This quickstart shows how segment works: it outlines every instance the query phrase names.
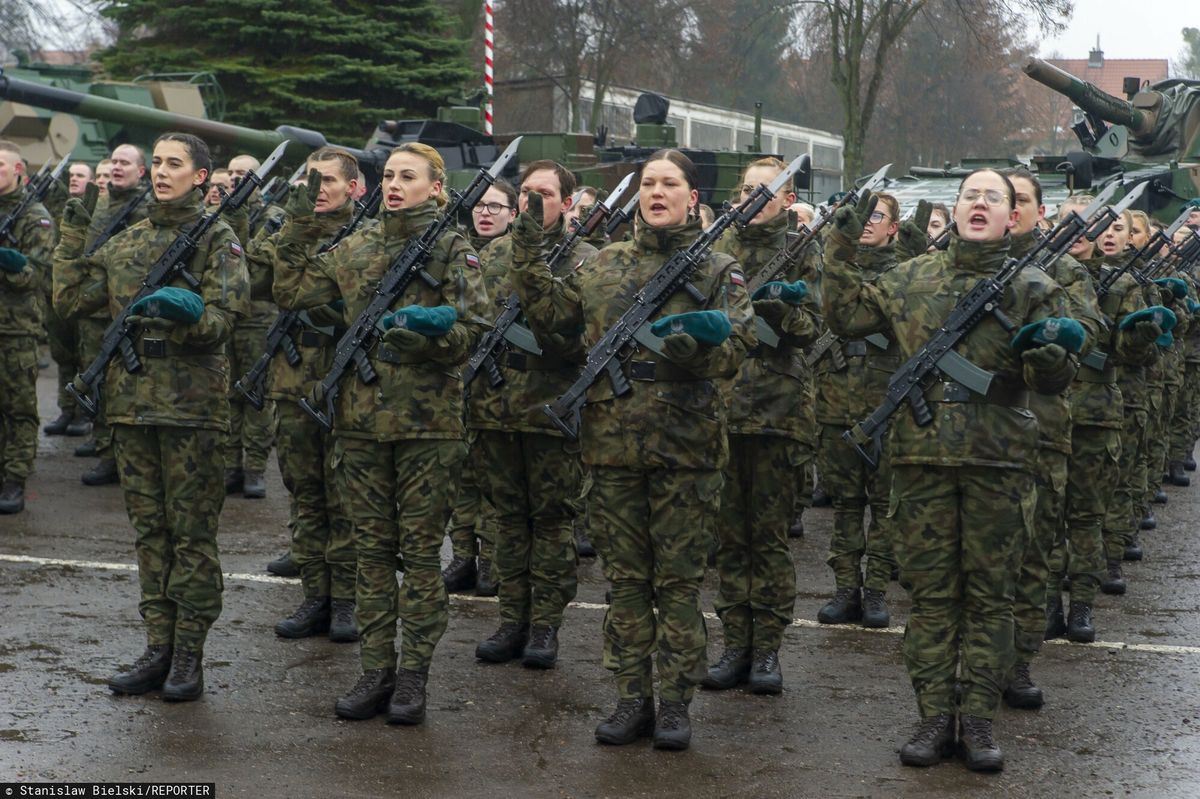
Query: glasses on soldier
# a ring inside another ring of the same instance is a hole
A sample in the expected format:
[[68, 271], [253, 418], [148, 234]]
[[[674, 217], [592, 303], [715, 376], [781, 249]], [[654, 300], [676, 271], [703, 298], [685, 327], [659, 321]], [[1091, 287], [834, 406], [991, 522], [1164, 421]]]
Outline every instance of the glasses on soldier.
[[473, 209], [473, 213], [479, 214], [498, 215], [503, 211], [512, 209], [511, 207], [498, 202], [491, 202], [487, 203], [479, 203]]
[[1006, 202], [1006, 195], [998, 190], [992, 189], [982, 190], [974, 188], [970, 188], [963, 191], [958, 199], [970, 204], [974, 203], [982, 196], [986, 204], [994, 207]]
[[890, 217], [887, 213], [879, 211], [875, 211], [870, 216], [868, 220], [870, 223], [877, 224], [882, 222]]

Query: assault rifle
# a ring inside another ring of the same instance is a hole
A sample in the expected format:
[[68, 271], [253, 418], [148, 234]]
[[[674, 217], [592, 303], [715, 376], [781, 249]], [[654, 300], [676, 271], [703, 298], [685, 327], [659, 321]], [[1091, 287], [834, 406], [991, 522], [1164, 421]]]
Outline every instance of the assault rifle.
[[[247, 373], [235, 382], [235, 387], [253, 407], [260, 411], [264, 406], [264, 380], [271, 361], [277, 352], [282, 351], [289, 365], [295, 367], [300, 364], [301, 358], [293, 336], [296, 328], [303, 319], [305, 311], [281, 310], [265, 335], [265, 350]], [[328, 252], [356, 230], [365, 218], [373, 215], [380, 205], [382, 194], [382, 183], [379, 183], [365, 201], [357, 204], [356, 213], [332, 238], [318, 249], [318, 253]]]
[[94, 242], [84, 251], [84, 257], [89, 257], [99, 250], [109, 240], [126, 228], [132, 215], [148, 198], [152, 190], [152, 186], [148, 183], [143, 190], [126, 204], [117, 215], [112, 218]]
[[612, 215], [607, 221], [605, 230], [606, 236], [611, 237], [620, 226], [627, 223], [630, 223], [633, 219], [640, 200], [640, 191], [637, 191], [622, 208], [612, 213]]
[[633, 297], [633, 303], [590, 350], [581, 374], [567, 391], [553, 403], [542, 407], [562, 434], [573, 440], [578, 438], [581, 410], [585, 403], [587, 390], [603, 375], [607, 375], [615, 395], [619, 397], [633, 390], [622, 370], [620, 360], [635, 340], [650, 348], [648, 321], [662, 309], [679, 288], [683, 288], [698, 305], [707, 299], [689, 281], [690, 276], [708, 257], [717, 240], [731, 226], [746, 227], [809, 160], [806, 154], [793, 160], [769, 185], [756, 187], [748, 198], [738, 206], [725, 205], [722, 213], [690, 246], [673, 254]]
[[[1188, 216], [1188, 209], [1185, 209], [1166, 231], [1156, 229], [1144, 246], [1137, 250], [1118, 268], [1109, 270], [1101, 279], [1096, 288], [1097, 299], [1102, 303], [1122, 275], [1129, 274], [1135, 278], [1139, 284], [1145, 286], [1152, 282], [1153, 274], [1161, 264], [1154, 263], [1153, 256], [1164, 244], [1170, 248], [1174, 234], [1185, 223]], [[1140, 270], [1136, 267], [1145, 258], [1147, 262], [1145, 270]]]
[[317, 407], [306, 398], [300, 400], [301, 407], [326, 430], [332, 430], [336, 398], [340, 390], [340, 381], [353, 365], [364, 384], [370, 385], [379, 378], [366, 354], [380, 337], [377, 325], [395, 301], [415, 279], [420, 279], [431, 288], [438, 288], [442, 284], [424, 269], [441, 235], [454, 227], [460, 215], [469, 213], [516, 155], [522, 137], [516, 137], [488, 170], [481, 170], [463, 193], [454, 192], [452, 202], [420, 235], [410, 238], [401, 253], [394, 259], [377, 285], [371, 299], [338, 342], [330, 371], [314, 389], [314, 400], [324, 407]]
[[1126, 195], [1116, 207], [1104, 207], [1105, 197], [1096, 198], [1082, 213], [1072, 212], [1063, 219], [1023, 259], [1009, 258], [995, 275], [979, 279], [973, 288], [959, 299], [947, 319], [927, 342], [908, 359], [892, 376], [883, 402], [866, 418], [842, 435], [873, 468], [877, 467], [882, 449], [882, 435], [890, 418], [907, 400], [917, 426], [927, 426], [933, 422], [933, 416], [924, 397], [925, 390], [940, 372], [981, 396], [987, 393], [992, 377], [955, 351], [955, 347], [986, 317], [993, 315], [1004, 329], [1011, 332], [1017, 325], [1000, 310], [1004, 292], [1015, 277], [1028, 265], [1046, 270], [1080, 238], [1086, 235], [1093, 240], [1140, 197], [1145, 187], [1143, 183]]
[[128, 321], [130, 310], [136, 302], [168, 284], [178, 276], [194, 288], [200, 287], [200, 281], [187, 270], [188, 264], [203, 239], [223, 214], [240, 208], [282, 157], [288, 143], [283, 141], [258, 170], [247, 173], [233, 192], [223, 197], [219, 206], [210, 214], [203, 216], [187, 230], [182, 232], [152, 265], [134, 297], [126, 304], [104, 332], [99, 353], [87, 368], [67, 385], [67, 390], [89, 418], [95, 418], [99, 404], [99, 384], [109, 363], [119, 352], [127, 372], [136, 373], [142, 366], [131, 340], [132, 326]]
[[49, 172], [49, 163], [45, 164], [30, 180], [20, 201], [16, 206], [0, 223], [0, 242], [15, 240], [13, 232], [18, 221], [28, 210], [33, 205], [41, 202], [62, 173], [69, 161], [69, 156], [64, 156], [52, 172]]
[[1164, 244], [1167, 248], [1167, 255], [1152, 256], [1141, 274], [1146, 278], [1151, 280], [1168, 272], [1172, 266], [1171, 258], [1174, 256], [1183, 262], [1185, 252], [1189, 251], [1189, 247], [1195, 248], [1200, 237], [1193, 233], [1186, 241], [1179, 245], [1173, 243], [1174, 235], [1182, 228], [1193, 209], [1187, 207], [1166, 230], [1156, 230], [1147, 244], [1140, 253], [1156, 253]]
[[[463, 373], [464, 390], [468, 388], [481, 368], [487, 373], [489, 384], [494, 388], [501, 386], [506, 380], [496, 362], [508, 342], [536, 355], [541, 355], [542, 351], [532, 334], [517, 322], [522, 312], [518, 295], [514, 292], [506, 299], [503, 310], [469, 359]], [[547, 256], [547, 266], [552, 272], [574, 249], [578, 241], [592, 234], [612, 212], [612, 206], [624, 193], [632, 182], [635, 174], [629, 173], [606, 199], [598, 202], [593, 206], [587, 218], [559, 241]]]
[[283, 203], [290, 192], [293, 182], [302, 176], [308, 162], [304, 162], [285, 180], [276, 176], [263, 190], [262, 195], [263, 203], [248, 216], [248, 229], [253, 232], [262, 217], [271, 206]]

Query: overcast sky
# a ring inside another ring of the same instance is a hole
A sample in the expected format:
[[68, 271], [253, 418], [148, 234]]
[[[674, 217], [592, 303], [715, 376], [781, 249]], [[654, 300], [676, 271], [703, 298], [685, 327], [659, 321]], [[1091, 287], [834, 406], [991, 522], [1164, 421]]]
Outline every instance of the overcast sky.
[[1200, 27], [1200, 4], [1193, 0], [1075, 0], [1074, 16], [1061, 35], [1041, 40], [1040, 55], [1047, 56], [1054, 52], [1064, 58], [1086, 58], [1099, 36], [1101, 48], [1107, 58], [1165, 58], [1176, 61], [1183, 46], [1181, 31], [1184, 26]]

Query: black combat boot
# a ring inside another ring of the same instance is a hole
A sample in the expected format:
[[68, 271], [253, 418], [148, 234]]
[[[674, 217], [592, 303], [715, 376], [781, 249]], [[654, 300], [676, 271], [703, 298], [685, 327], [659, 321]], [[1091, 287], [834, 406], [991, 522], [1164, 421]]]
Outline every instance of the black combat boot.
[[1160, 486], [1156, 488], [1155, 493], [1152, 499], [1153, 504], [1168, 505], [1169, 497], [1163, 488]]
[[0, 487], [0, 514], [14, 514], [23, 511], [25, 506], [24, 482], [13, 479], [6, 479]]
[[426, 708], [426, 695], [427, 673], [399, 667], [396, 673], [395, 687], [388, 705], [387, 724], [419, 725], [425, 720]]
[[66, 436], [73, 437], [80, 437], [85, 436], [91, 433], [93, 428], [92, 422], [82, 415], [76, 415], [64, 430]]
[[523, 649], [522, 658], [522, 663], [525, 667], [543, 669], [551, 669], [555, 666], [558, 654], [558, 647], [557, 626], [539, 625], [533, 625], [530, 631], [528, 641]]
[[620, 699], [615, 710], [605, 721], [598, 725], [595, 731], [595, 737], [598, 742], [613, 745], [625, 745], [633, 742], [641, 737], [647, 737], [655, 733], [655, 711], [652, 697]]
[[269, 562], [265, 570], [276, 576], [289, 578], [299, 576], [299, 570], [292, 558], [289, 551], [283, 555]]
[[1127, 586], [1122, 573], [1121, 561], [1115, 560], [1109, 560], [1107, 563], [1107, 572], [1105, 577], [1101, 580], [1100, 588], [1103, 593], [1113, 595], [1122, 595], [1126, 593]]
[[1137, 532], [1131, 538], [1130, 542], [1126, 545], [1123, 554], [1123, 561], [1142, 561], [1144, 554]]
[[1042, 707], [1044, 702], [1042, 690], [1032, 682], [1029, 662], [1018, 662], [1014, 667], [1012, 677], [1004, 691], [1003, 698], [1010, 707], [1020, 709], [1038, 709]]
[[96, 457], [98, 454], [98, 446], [95, 440], [89, 440], [75, 448], [73, 453], [75, 457]]
[[390, 669], [372, 669], [364, 672], [350, 692], [336, 700], [334, 713], [341, 718], [353, 720], [364, 720], [372, 718], [388, 707], [395, 685], [395, 673]]
[[499, 586], [493, 575], [493, 563], [490, 559], [479, 556], [478, 561], [477, 572], [474, 595], [482, 597], [493, 597], [498, 595]]
[[862, 592], [862, 626], [868, 628], [887, 628], [890, 623], [890, 615], [885, 599], [885, 591], [864, 588]]
[[1003, 755], [994, 742], [992, 720], [970, 715], [963, 715], [960, 720], [959, 742], [963, 758], [968, 769], [983, 772], [997, 772], [1003, 770]]
[[116, 694], [139, 695], [160, 688], [165, 681], [171, 665], [172, 647], [168, 645], [150, 645], [128, 670], [119, 673], [108, 679], [108, 687]]
[[1058, 591], [1047, 595], [1047, 603], [1046, 616], [1047, 622], [1044, 640], [1052, 640], [1063, 636], [1067, 630], [1064, 612], [1062, 597]]
[[101, 460], [93, 467], [82, 474], [81, 479], [83, 484], [95, 487], [119, 483], [119, 474], [115, 459], [106, 458]]
[[751, 660], [749, 649], [726, 649], [717, 663], [709, 667], [708, 671], [701, 683], [702, 687], [713, 690], [725, 690], [733, 688], [749, 679]]
[[593, 558], [597, 556], [595, 548], [588, 538], [585, 527], [582, 520], [577, 520], [574, 524], [574, 539], [578, 556], [582, 558]]
[[1185, 471], [1192, 472], [1196, 471], [1197, 467], [1197, 463], [1194, 457], [1194, 455], [1189, 453], [1183, 463]]
[[476, 648], [475, 655], [478, 659], [494, 663], [502, 663], [507, 662], [521, 655], [529, 638], [529, 630], [528, 625], [509, 622], [504, 622], [491, 636], [478, 644]]
[[676, 702], [665, 700], [660, 700], [657, 718], [655, 722], [653, 734], [653, 747], [657, 749], [677, 751], [685, 750], [689, 747], [691, 735], [690, 719], [688, 713], [688, 704], [684, 702]]
[[73, 414], [67, 411], [62, 411], [58, 417], [53, 421], [42, 427], [44, 434], [49, 436], [64, 435], [68, 426], [71, 422], [73, 418]]
[[244, 472], [240, 469], [230, 469], [226, 468], [224, 474], [224, 486], [226, 495], [239, 493], [243, 490], [244, 484]]
[[448, 593], [462, 593], [472, 590], [476, 584], [476, 566], [474, 557], [463, 558], [458, 556], [453, 556], [442, 575]]
[[788, 538], [803, 538], [805, 531], [803, 517], [802, 513], [797, 513], [790, 525], [787, 534]]
[[1139, 526], [1140, 530], [1149, 531], [1155, 530], [1157, 527], [1157, 522], [1155, 514], [1152, 508], [1148, 508], [1146, 512], [1140, 521]]
[[192, 701], [201, 697], [204, 691], [202, 664], [202, 652], [178, 647], [173, 652], [169, 673], [162, 687], [162, 698], [167, 701]]
[[336, 643], [349, 643], [357, 641], [359, 636], [355, 618], [355, 602], [351, 600], [344, 600], [332, 599], [331, 604], [331, 617], [329, 629], [329, 640]]
[[863, 610], [859, 588], [838, 588], [830, 601], [819, 610], [817, 617], [818, 621], [823, 624], [844, 624], [861, 620], [863, 616]]
[[325, 632], [329, 629], [331, 616], [330, 607], [330, 601], [328, 597], [307, 597], [290, 616], [278, 622], [273, 629], [277, 636], [292, 639], [296, 639], [314, 636]]
[[1077, 643], [1090, 643], [1095, 641], [1095, 631], [1092, 616], [1092, 606], [1086, 603], [1071, 601], [1067, 617], [1067, 627], [1065, 633], [1067, 640]]
[[921, 719], [912, 736], [900, 749], [900, 760], [903, 765], [919, 767], [928, 767], [936, 764], [942, 759], [953, 756], [955, 740], [955, 722], [953, 716], [942, 714]]
[[266, 497], [266, 490], [265, 477], [263, 471], [252, 471], [246, 470], [243, 475], [243, 487], [242, 489], [243, 497], [247, 499], [260, 499]]
[[777, 650], [766, 650], [755, 653], [753, 659], [748, 679], [748, 686], [751, 693], [762, 695], [777, 695], [782, 693], [783, 678]]
[[1190, 478], [1185, 472], [1183, 463], [1178, 461], [1173, 461], [1168, 464], [1168, 482], [1172, 485], [1178, 487], [1186, 487], [1190, 486]]

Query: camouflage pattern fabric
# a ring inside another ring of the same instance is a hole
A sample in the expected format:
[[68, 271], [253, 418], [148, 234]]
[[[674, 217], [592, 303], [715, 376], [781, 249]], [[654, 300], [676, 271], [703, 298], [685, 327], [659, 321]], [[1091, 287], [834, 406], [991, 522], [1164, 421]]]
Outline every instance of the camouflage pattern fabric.
[[[1050, 557], [1062, 526], [1066, 495], [1069, 455], [1049, 447], [1043, 447], [1039, 452], [1035, 474], [1036, 502], [1031, 533], [1027, 538], [1021, 555], [1012, 611], [1014, 622], [1014, 643], [1017, 660], [1028, 663], [1040, 651], [1046, 628], [1046, 597], [1051, 569]], [[1073, 592], [1072, 601], [1079, 601]]]
[[1136, 525], [1140, 523], [1140, 509], [1145, 487], [1145, 441], [1148, 425], [1149, 410], [1126, 407], [1123, 427], [1120, 433], [1120, 452], [1116, 486], [1107, 502], [1102, 531], [1106, 560], [1122, 560], [1125, 546], [1131, 541]]
[[474, 434], [469, 434], [468, 452], [462, 468], [458, 489], [453, 505], [447, 533], [450, 538], [453, 556], [464, 559], [469, 559], [478, 556], [489, 561], [494, 559], [495, 524], [494, 511], [488, 501], [483, 498], [479, 485], [481, 478], [482, 458], [474, 443]]
[[238, 325], [233, 332], [229, 345], [231, 381], [228, 390], [230, 401], [230, 432], [223, 443], [223, 456], [226, 469], [262, 472], [265, 468], [269, 454], [275, 443], [276, 403], [266, 397], [262, 410], [257, 409], [247, 401], [243, 395], [232, 384], [252, 367], [264, 350], [264, 331], [261, 327]]
[[55, 312], [49, 298], [50, 289], [48, 284], [42, 299], [43, 309], [52, 360], [57, 364], [57, 406], [61, 411], [76, 413], [76, 402], [66, 389], [80, 369], [78, 333], [76, 323], [64, 319]]
[[1117, 483], [1121, 453], [1121, 434], [1119, 429], [1097, 425], [1073, 425], [1071, 432], [1072, 450], [1068, 464], [1066, 494], [1063, 525], [1050, 556], [1051, 575], [1048, 589], [1051, 593], [1058, 592], [1063, 576], [1071, 577], [1071, 599], [1077, 602], [1092, 604], [1105, 569], [1105, 550], [1102, 530], [1107, 508]]
[[0, 335], [3, 345], [0, 349], [0, 480], [15, 480], [23, 485], [33, 469], [37, 449], [38, 417], [36, 390], [38, 352], [36, 337], [27, 335], [15, 336]]
[[[821, 424], [821, 442], [817, 461], [822, 484], [831, 498], [833, 510], [833, 527], [826, 562], [832, 570], [837, 588], [857, 588], [862, 586], [886, 592], [896, 561], [892, 544], [891, 521], [888, 517], [891, 471], [889, 448], [885, 447], [877, 469], [871, 469], [853, 447], [843, 440], [842, 435], [848, 425]], [[864, 516], [869, 505], [870, 519], [864, 535]]]

